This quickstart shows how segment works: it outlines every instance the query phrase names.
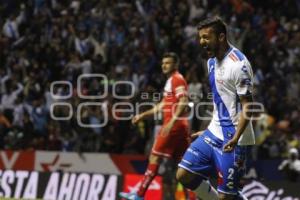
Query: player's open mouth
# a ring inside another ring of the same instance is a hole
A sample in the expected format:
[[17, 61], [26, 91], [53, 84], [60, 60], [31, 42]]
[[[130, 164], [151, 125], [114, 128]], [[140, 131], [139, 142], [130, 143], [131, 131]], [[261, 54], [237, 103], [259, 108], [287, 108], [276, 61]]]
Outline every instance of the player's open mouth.
[[209, 57], [212, 55], [212, 52], [209, 46], [207, 45], [201, 47], [203, 48], [203, 49]]
[[201, 47], [207, 52], [210, 52], [210, 47], [209, 49], [208, 45], [206, 45], [204, 46]]

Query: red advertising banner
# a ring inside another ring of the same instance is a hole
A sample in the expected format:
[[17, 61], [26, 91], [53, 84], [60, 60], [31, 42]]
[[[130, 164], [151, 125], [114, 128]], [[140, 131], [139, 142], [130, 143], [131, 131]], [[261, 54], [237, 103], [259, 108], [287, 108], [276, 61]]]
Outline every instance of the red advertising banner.
[[8, 151], [0, 151], [0, 169], [4, 169], [21, 170], [26, 170], [31, 171], [34, 169], [35, 159], [35, 151], [12, 151], [6, 150]]
[[[145, 200], [154, 200], [152, 199], [158, 200], [162, 200], [163, 189], [162, 188], [162, 177], [158, 176], [152, 181], [152, 182], [149, 187], [145, 197]], [[131, 174], [127, 174], [124, 179], [123, 186], [123, 191], [126, 192], [137, 192], [138, 189], [141, 183], [141, 181], [143, 177], [143, 175]]]

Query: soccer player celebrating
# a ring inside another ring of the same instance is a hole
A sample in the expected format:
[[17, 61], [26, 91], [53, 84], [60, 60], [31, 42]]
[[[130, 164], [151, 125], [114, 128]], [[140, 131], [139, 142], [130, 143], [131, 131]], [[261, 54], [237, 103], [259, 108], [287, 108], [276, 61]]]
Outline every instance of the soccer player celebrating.
[[168, 78], [164, 88], [164, 96], [161, 102], [159, 103], [151, 109], [133, 117], [132, 122], [134, 124], [147, 117], [156, 114], [162, 110], [163, 116], [163, 125], [156, 138], [149, 159], [149, 163], [143, 179], [137, 193], [127, 193], [121, 192], [119, 196], [126, 199], [135, 200], [143, 199], [144, 196], [151, 182], [157, 174], [161, 162], [163, 157], [173, 159], [178, 162], [181, 160], [182, 156], [189, 144], [188, 125], [188, 121], [185, 115], [185, 109], [188, 103], [187, 90], [187, 84], [183, 76], [178, 72], [179, 58], [174, 52], [164, 54], [162, 61], [162, 71]]
[[[199, 42], [208, 58], [207, 65], [208, 69], [209, 81], [213, 96], [214, 108], [212, 120], [206, 130], [197, 133], [197, 139], [190, 145], [178, 166], [179, 166], [176, 176], [179, 181], [186, 187], [195, 191], [201, 199], [244, 199], [238, 190], [239, 181], [244, 170], [246, 147], [254, 144], [255, 140], [251, 120], [250, 107], [252, 100], [253, 73], [249, 62], [243, 53], [234, 47], [227, 41], [226, 32], [226, 24], [219, 18], [211, 18], [203, 21], [198, 25]], [[218, 178], [218, 197], [206, 196], [207, 195], [201, 186], [203, 181], [208, 179], [213, 170], [217, 172]]]

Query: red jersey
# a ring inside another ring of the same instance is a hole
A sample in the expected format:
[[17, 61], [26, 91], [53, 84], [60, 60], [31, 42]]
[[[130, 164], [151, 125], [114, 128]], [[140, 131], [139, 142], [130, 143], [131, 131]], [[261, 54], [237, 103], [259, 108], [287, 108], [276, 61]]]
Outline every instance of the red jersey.
[[[173, 116], [176, 111], [176, 108], [178, 104], [179, 100], [179, 98], [183, 96], [187, 96], [187, 84], [183, 76], [177, 71], [175, 71], [169, 78], [166, 83], [164, 89], [164, 96], [163, 100], [164, 104], [162, 110], [163, 108], [163, 124], [165, 124], [169, 122]], [[183, 118], [185, 119], [180, 119], [176, 120], [176, 121], [173, 128], [171, 129], [175, 129], [178, 127], [183, 125], [187, 127], [188, 123], [187, 118]]]

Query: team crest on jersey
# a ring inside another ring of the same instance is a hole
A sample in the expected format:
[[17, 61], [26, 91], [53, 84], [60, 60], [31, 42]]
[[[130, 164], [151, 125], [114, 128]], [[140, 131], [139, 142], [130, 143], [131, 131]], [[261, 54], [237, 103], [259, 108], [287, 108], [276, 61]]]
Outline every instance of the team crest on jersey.
[[225, 72], [225, 71], [224, 67], [220, 67], [222, 68], [218, 69], [218, 74], [219, 76], [223, 76]]

